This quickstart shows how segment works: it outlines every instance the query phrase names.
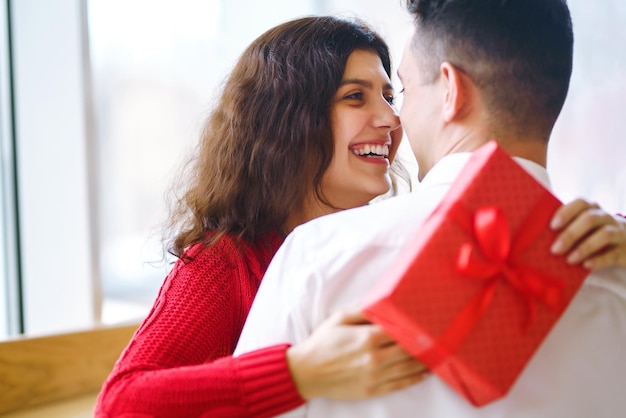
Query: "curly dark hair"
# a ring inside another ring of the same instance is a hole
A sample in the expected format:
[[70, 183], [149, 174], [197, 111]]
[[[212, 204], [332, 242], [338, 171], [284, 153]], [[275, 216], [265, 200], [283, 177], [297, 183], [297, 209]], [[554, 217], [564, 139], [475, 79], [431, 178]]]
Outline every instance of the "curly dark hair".
[[206, 122], [194, 158], [185, 168], [186, 172], [178, 180], [183, 194], [177, 197], [167, 223], [172, 238], [168, 251], [180, 257], [188, 246], [197, 242], [210, 242], [226, 232], [252, 241], [270, 231], [282, 229], [291, 211], [299, 209], [308, 193], [315, 192], [320, 200], [325, 202], [320, 189], [320, 182], [332, 159], [334, 147], [331, 125], [331, 105], [335, 94], [340, 85], [348, 57], [356, 49], [372, 50], [379, 56], [387, 75], [391, 77], [390, 51], [383, 39], [362, 22], [346, 20], [328, 16], [313, 16], [290, 21], [269, 30], [256, 39], [243, 53], [223, 85], [217, 104]]

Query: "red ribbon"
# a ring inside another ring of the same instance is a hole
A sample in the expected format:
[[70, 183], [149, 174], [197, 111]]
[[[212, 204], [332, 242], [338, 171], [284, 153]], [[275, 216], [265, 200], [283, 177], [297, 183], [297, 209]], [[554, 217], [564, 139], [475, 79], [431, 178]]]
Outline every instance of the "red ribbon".
[[[534, 220], [525, 223], [514, 242], [511, 238], [509, 225], [503, 211], [496, 207], [484, 207], [477, 210], [472, 219], [467, 219], [469, 211], [457, 206], [450, 215], [471, 231], [477, 243], [467, 242], [461, 246], [457, 260], [457, 270], [467, 278], [485, 281], [483, 288], [462, 310], [439, 340], [440, 349], [431, 348], [430, 353], [423, 353], [437, 357], [434, 363], [440, 363], [458, 348], [488, 309], [492, 302], [498, 284], [504, 282], [512, 286], [524, 301], [529, 312], [523, 327], [527, 330], [536, 317], [536, 301], [542, 302], [554, 311], [563, 309], [565, 283], [563, 279], [538, 271], [527, 265], [520, 258], [521, 254], [545, 226], [550, 214], [530, 213]], [[441, 348], [449, 352], [444, 353]]]

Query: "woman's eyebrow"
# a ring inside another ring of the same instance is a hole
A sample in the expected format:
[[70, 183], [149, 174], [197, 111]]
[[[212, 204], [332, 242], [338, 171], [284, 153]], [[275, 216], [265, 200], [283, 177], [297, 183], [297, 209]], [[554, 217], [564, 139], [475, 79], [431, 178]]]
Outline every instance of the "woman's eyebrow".
[[[352, 78], [354, 79], [345, 79], [341, 81], [340, 86], [340, 87], [345, 85], [352, 84], [356, 84], [369, 89], [373, 88], [373, 84], [372, 82], [368, 80], [358, 79]], [[384, 90], [392, 90], [394, 89], [392, 85], [390, 83], [386, 83], [383, 87]]]

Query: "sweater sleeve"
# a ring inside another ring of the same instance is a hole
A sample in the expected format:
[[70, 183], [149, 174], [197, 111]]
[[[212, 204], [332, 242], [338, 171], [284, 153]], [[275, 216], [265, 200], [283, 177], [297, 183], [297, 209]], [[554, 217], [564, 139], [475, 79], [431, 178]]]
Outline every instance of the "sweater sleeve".
[[231, 356], [240, 332], [241, 315], [248, 309], [241, 306], [241, 292], [238, 275], [246, 274], [219, 250], [199, 253], [190, 263], [179, 261], [165, 281], [149, 315], [137, 331], [121, 356], [103, 387], [96, 406], [96, 418], [125, 417], [267, 417], [289, 411], [303, 403], [289, 372], [286, 356], [287, 345], [278, 345], [255, 351], [235, 358]]

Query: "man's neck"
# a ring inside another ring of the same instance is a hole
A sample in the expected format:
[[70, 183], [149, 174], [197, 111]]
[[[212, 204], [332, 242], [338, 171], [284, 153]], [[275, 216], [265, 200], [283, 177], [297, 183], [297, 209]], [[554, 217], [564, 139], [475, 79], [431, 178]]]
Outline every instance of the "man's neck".
[[450, 140], [439, 142], [442, 146], [439, 150], [439, 158], [451, 153], [466, 152], [472, 152], [489, 141], [496, 140], [503, 149], [508, 152], [511, 156], [518, 157], [532, 161], [546, 168], [548, 144], [543, 138], [526, 137], [522, 138], [512, 136], [508, 137], [497, 137], [485, 130], [475, 129], [463, 129], [463, 126], [457, 126], [451, 133]]
[[530, 139], [522, 139], [524, 140], [506, 141], [499, 142], [503, 149], [507, 151], [510, 155], [532, 161], [540, 165], [545, 168], [547, 165], [547, 153], [548, 143], [542, 140]]

